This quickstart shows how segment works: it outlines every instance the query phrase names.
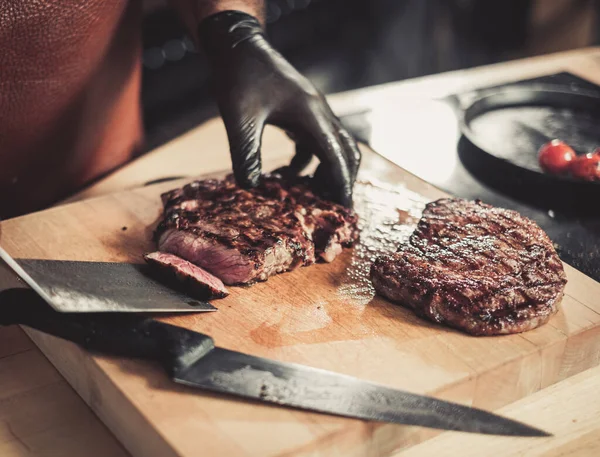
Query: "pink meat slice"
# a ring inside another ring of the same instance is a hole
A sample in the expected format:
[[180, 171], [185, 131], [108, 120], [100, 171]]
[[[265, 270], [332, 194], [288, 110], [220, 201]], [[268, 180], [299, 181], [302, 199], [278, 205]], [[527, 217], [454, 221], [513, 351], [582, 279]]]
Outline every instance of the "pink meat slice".
[[222, 281], [218, 278], [200, 267], [192, 263], [173, 254], [157, 251], [145, 255], [144, 258], [148, 264], [167, 276], [180, 282], [187, 288], [200, 298], [204, 299], [223, 298], [230, 294], [229, 293]]

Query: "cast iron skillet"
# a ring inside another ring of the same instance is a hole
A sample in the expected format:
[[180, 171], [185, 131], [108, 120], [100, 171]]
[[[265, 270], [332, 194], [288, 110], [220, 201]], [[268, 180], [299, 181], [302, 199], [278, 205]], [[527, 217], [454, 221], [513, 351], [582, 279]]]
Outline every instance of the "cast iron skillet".
[[504, 88], [477, 98], [462, 109], [459, 116], [459, 122], [463, 137], [459, 145], [459, 155], [466, 168], [476, 177], [492, 187], [519, 200], [526, 201], [545, 208], [600, 214], [600, 183], [580, 180], [566, 176], [547, 174], [538, 166], [537, 155], [539, 148], [545, 143], [555, 138], [561, 139], [571, 145], [578, 154], [585, 154], [600, 146], [600, 96], [594, 92], [574, 91], [554, 86], [531, 85], [514, 88]]

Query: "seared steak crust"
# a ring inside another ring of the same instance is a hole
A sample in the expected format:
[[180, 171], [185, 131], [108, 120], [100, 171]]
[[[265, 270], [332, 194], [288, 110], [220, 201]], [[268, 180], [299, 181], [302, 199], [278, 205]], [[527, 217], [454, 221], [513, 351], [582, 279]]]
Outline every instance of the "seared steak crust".
[[177, 255], [207, 270], [228, 284], [238, 284], [267, 279], [270, 275], [314, 263], [317, 257], [331, 262], [341, 250], [342, 246], [350, 246], [357, 238], [357, 217], [354, 212], [336, 204], [322, 200], [311, 191], [306, 177], [288, 182], [277, 176], [266, 176], [259, 187], [247, 190], [237, 187], [232, 176], [222, 180], [195, 181], [181, 188], [163, 194], [164, 216], [155, 233], [159, 250]]
[[523, 332], [544, 324], [557, 310], [567, 281], [563, 267], [548, 236], [536, 223], [513, 211], [493, 207], [478, 201], [472, 202], [459, 199], [442, 199], [427, 205], [417, 227], [406, 244], [400, 247], [396, 253], [378, 258], [371, 268], [371, 278], [378, 293], [391, 300], [412, 308], [416, 313], [433, 321], [451, 326], [475, 335], [491, 335]]

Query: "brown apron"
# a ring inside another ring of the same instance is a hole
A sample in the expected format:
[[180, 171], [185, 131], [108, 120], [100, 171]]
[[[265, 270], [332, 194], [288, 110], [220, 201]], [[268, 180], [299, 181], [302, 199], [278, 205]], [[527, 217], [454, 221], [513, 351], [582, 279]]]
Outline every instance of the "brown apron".
[[44, 208], [130, 159], [139, 150], [142, 134], [140, 103], [141, 0], [1, 0], [0, 5], [0, 217], [5, 218]]

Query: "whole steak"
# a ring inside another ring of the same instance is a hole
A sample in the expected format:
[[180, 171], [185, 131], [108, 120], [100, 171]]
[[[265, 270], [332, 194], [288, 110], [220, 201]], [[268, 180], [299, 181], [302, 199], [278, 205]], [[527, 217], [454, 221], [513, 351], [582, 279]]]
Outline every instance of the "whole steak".
[[242, 284], [266, 279], [271, 275], [314, 263], [318, 257], [330, 263], [341, 251], [343, 246], [349, 246], [358, 238], [357, 217], [353, 211], [336, 204], [318, 198], [310, 189], [308, 178], [299, 178], [293, 181], [287, 181], [276, 175], [264, 176], [260, 187], [247, 190], [239, 188], [232, 177], [221, 180], [195, 181], [181, 188], [163, 194], [164, 216], [155, 233], [159, 250], [176, 255], [206, 270], [222, 280], [226, 284]]
[[493, 335], [523, 332], [541, 326], [556, 312], [567, 281], [563, 267], [548, 236], [537, 224], [513, 211], [493, 207], [478, 201], [472, 202], [459, 199], [442, 199], [427, 205], [417, 227], [406, 244], [400, 247], [396, 253], [378, 258], [371, 267], [371, 278], [377, 292], [391, 300], [412, 308], [419, 315], [439, 323], [445, 324], [475, 335]]

